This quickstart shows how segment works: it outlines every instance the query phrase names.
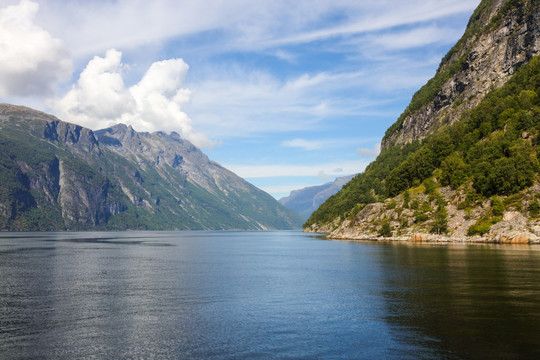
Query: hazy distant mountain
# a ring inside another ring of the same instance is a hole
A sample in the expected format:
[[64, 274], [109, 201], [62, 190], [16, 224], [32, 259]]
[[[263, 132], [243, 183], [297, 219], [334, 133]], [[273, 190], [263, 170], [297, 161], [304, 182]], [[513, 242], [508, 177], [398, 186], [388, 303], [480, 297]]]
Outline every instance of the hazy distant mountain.
[[0, 104], [0, 230], [165, 229], [299, 229], [303, 220], [292, 211], [281, 205], [269, 195], [211, 160], [192, 144], [175, 133], [140, 133], [122, 124], [95, 132], [85, 128], [61, 121], [50, 115], [24, 107]]
[[331, 196], [335, 194], [356, 175], [347, 176], [336, 178], [335, 181], [326, 183], [322, 185], [309, 187], [292, 191], [289, 196], [281, 198], [279, 202], [283, 205], [296, 212], [306, 219], [323, 203]]

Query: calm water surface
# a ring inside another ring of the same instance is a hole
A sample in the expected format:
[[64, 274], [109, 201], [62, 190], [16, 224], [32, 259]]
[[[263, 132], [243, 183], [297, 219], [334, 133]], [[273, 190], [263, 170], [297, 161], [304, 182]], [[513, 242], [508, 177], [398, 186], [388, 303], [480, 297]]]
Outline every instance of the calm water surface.
[[0, 233], [0, 359], [72, 359], [76, 358], [121, 359], [269, 359], [273, 358], [310, 359], [540, 359], [540, 247], [520, 246], [449, 246], [329, 241], [317, 236], [294, 232], [88, 232], [84, 233]]

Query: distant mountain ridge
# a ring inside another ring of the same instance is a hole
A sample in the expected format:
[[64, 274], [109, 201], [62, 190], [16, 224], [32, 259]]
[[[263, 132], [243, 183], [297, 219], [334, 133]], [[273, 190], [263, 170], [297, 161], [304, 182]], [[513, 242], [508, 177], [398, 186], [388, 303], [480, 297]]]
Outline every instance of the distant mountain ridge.
[[308, 219], [311, 214], [323, 203], [331, 196], [335, 194], [356, 175], [349, 175], [351, 176], [338, 177], [333, 182], [329, 182], [321, 185], [308, 187], [301, 189], [291, 191], [289, 196], [279, 199], [280, 203], [285, 206], [301, 215], [304, 219]]
[[64, 122], [50, 115], [29, 108], [0, 103], [0, 230], [89, 230], [158, 229], [162, 230], [185, 229], [248, 229], [255, 230], [300, 228], [302, 220], [297, 214], [281, 205], [269, 195], [211, 160], [192, 144], [175, 133], [167, 134], [162, 132], [150, 133], [138, 132], [129, 126], [119, 125], [94, 132], [80, 126]]

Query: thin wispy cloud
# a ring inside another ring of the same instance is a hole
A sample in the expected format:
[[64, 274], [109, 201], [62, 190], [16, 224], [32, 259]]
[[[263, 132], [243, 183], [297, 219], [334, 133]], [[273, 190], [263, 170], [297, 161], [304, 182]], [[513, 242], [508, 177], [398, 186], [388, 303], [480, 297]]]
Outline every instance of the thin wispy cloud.
[[329, 146], [330, 141], [328, 140], [319, 141], [315, 140], [309, 140], [298, 138], [290, 140], [282, 142], [282, 146], [287, 147], [304, 149], [305, 150], [316, 150], [324, 148]]
[[308, 165], [286, 164], [262, 165], [252, 165], [222, 164], [237, 174], [246, 178], [264, 178], [279, 177], [310, 176], [321, 177], [321, 175], [328, 176], [341, 176], [349, 174], [354, 174], [363, 170], [367, 166], [369, 162], [364, 160], [351, 160], [339, 162]]
[[371, 143], [380, 139], [376, 138], [329, 138], [321, 140], [319, 139], [312, 139], [296, 138], [284, 141], [283, 141], [281, 145], [288, 148], [297, 148], [302, 149], [307, 151], [311, 151], [324, 149], [328, 150], [341, 147], [348, 147], [352, 145], [358, 145], [364, 143]]
[[[203, 129], [207, 129], [214, 134], [219, 134], [223, 137], [249, 136], [262, 133], [273, 132], [302, 131], [314, 126], [322, 119], [332, 113], [343, 113], [349, 109], [347, 104], [342, 103], [340, 97], [331, 93], [343, 88], [345, 82], [350, 86], [354, 86], [361, 74], [357, 72], [336, 74], [320, 73], [312, 75], [304, 74], [287, 81], [281, 81], [268, 72], [247, 72], [233, 68], [231, 73], [225, 76], [220, 71], [206, 81], [193, 84], [194, 93], [189, 108]], [[349, 104], [356, 108], [363, 102], [360, 100]], [[358, 109], [350, 111], [357, 113]]]
[[[368, 11], [362, 15], [349, 19], [346, 24], [301, 33], [293, 36], [280, 38], [267, 43], [272, 46], [303, 43], [323, 40], [328, 38], [342, 36], [348, 36], [356, 34], [361, 34], [393, 28], [400, 26], [430, 21], [443, 17], [466, 11], [472, 11], [476, 6], [474, 2], [462, 0], [463, 1], [384, 1], [379, 4], [375, 4], [370, 8], [363, 3], [359, 6]], [[383, 12], [381, 6], [385, 6]]]
[[372, 36], [370, 40], [376, 46], [381, 46], [385, 49], [392, 50], [396, 50], [409, 49], [424, 46], [435, 43], [439, 43], [452, 42], [448, 40], [456, 38], [460, 35], [460, 32], [455, 29], [447, 28], [441, 28], [434, 26], [427, 26], [413, 29], [409, 31], [405, 31], [397, 34], [383, 34], [376, 36]]

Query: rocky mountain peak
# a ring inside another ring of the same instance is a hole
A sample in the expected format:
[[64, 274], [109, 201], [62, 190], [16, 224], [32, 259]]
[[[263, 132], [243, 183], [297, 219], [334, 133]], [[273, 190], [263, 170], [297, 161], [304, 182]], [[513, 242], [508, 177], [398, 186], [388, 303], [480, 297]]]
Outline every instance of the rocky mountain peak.
[[132, 127], [121, 124], [95, 132], [77, 125], [66, 123], [52, 116], [32, 109], [0, 103], [0, 230], [178, 229], [283, 229], [298, 228], [303, 220], [298, 215], [281, 205], [269, 195], [212, 161], [197, 148], [178, 134], [137, 132]]
[[91, 153], [92, 152], [100, 153], [98, 142], [92, 130], [81, 127], [82, 126], [67, 123], [56, 120], [46, 122], [43, 132], [43, 137], [54, 142], [59, 142], [71, 146], [75, 146], [79, 148], [83, 151]]

